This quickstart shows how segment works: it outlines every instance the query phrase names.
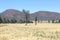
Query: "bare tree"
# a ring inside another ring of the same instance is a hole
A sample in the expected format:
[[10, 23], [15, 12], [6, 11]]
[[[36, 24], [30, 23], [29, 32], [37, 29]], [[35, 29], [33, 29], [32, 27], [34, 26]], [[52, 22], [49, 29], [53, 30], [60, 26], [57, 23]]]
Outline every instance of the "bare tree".
[[25, 20], [26, 26], [29, 21], [29, 14], [30, 16], [29, 11], [22, 10], [24, 11], [22, 12], [26, 15], [23, 16], [25, 16]]

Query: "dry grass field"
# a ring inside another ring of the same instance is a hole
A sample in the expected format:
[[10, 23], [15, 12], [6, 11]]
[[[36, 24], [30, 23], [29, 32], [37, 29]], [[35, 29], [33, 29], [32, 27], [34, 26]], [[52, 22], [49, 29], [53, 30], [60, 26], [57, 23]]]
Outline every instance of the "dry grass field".
[[26, 26], [25, 24], [21, 24], [17, 23], [19, 24], [16, 23], [14, 24], [0, 24], [0, 40], [60, 40], [60, 23], [38, 23], [36, 26], [33, 22], [33, 24], [29, 24]]

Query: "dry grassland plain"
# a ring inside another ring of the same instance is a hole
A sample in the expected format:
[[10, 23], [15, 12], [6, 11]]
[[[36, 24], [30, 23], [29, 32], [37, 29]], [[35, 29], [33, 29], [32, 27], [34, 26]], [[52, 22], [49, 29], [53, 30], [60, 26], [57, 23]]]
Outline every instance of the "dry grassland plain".
[[36, 25], [33, 23], [27, 25], [27, 27], [25, 24], [13, 23], [15, 24], [10, 24], [6, 23], [8, 24], [0, 24], [0, 40], [60, 40], [60, 23], [39, 23]]

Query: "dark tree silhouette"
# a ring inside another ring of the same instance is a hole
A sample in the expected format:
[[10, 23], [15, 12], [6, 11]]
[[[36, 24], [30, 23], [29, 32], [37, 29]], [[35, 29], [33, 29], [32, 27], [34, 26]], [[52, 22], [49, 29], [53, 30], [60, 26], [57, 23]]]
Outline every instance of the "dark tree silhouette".
[[35, 25], [37, 25], [37, 15], [35, 18]]
[[60, 23], [60, 19], [58, 22]]
[[27, 11], [23, 10], [23, 12], [25, 15], [25, 20], [26, 26], [29, 21], [29, 14], [30, 16], [29, 11]]
[[50, 23], [50, 20], [48, 20], [48, 23]]
[[2, 23], [2, 17], [0, 15], [0, 23]]
[[52, 23], [54, 23], [54, 20], [52, 20]]

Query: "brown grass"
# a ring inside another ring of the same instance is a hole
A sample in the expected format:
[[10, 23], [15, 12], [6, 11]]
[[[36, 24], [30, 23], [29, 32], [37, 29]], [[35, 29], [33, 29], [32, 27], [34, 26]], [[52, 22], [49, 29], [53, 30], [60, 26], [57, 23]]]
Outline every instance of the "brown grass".
[[59, 40], [60, 38], [60, 24], [58, 23], [38, 23], [36, 26], [33, 22], [33, 24], [28, 24], [27, 26], [24, 24], [20, 24], [14, 23], [16, 24], [0, 24], [0, 40]]

